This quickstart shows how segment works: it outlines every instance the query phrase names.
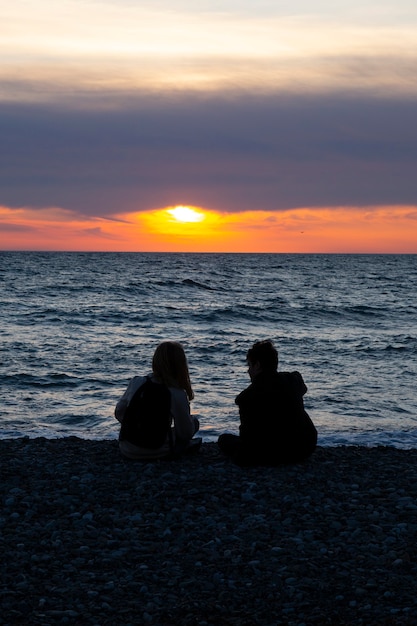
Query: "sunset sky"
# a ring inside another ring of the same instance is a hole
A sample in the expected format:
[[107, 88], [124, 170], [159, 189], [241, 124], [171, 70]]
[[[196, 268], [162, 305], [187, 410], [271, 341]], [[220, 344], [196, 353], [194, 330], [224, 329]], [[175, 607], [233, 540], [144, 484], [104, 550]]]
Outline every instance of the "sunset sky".
[[359, 252], [417, 252], [417, 5], [415, 0], [284, 1], [268, 0], [35, 0], [0, 1], [0, 250]]

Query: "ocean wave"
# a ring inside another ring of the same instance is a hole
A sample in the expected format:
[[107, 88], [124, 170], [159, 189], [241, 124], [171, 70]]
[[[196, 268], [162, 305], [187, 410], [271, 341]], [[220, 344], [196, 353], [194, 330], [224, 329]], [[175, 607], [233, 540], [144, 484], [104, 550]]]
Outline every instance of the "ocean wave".
[[61, 387], [59, 388], [77, 387], [84, 381], [66, 374], [55, 374], [39, 375], [23, 373], [16, 374], [8, 374], [0, 376], [0, 385], [8, 385], [22, 387], [22, 388], [35, 387], [45, 388], [50, 387]]
[[355, 315], [368, 317], [369, 316], [375, 317], [376, 316], [385, 315], [387, 308], [368, 305], [359, 304], [361, 305], [345, 306], [342, 311], [348, 315]]
[[[276, 322], [276, 312], [268, 309], [261, 305], [252, 305], [241, 304], [200, 310], [192, 312], [194, 319], [198, 319], [203, 322], [218, 323], [223, 323], [246, 324], [252, 321], [256, 323], [265, 322]], [[291, 319], [289, 312], [287, 312], [287, 319]], [[280, 321], [282, 322], [284, 318], [282, 312]]]
[[369, 354], [372, 354], [388, 352], [399, 353], [406, 352], [417, 353], [417, 338], [410, 336], [397, 336], [399, 337], [394, 337], [384, 340], [380, 337], [366, 341], [362, 341], [358, 344], [355, 345], [355, 350], [359, 352], [365, 352]]
[[196, 287], [200, 289], [208, 290], [209, 291], [214, 291], [213, 287], [210, 286], [206, 284], [188, 278], [182, 280], [182, 284], [185, 285], [192, 287]]

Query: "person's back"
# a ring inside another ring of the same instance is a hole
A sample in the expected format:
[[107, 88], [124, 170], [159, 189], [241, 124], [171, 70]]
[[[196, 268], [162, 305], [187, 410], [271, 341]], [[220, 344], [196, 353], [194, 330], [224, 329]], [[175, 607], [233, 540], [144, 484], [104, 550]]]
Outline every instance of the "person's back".
[[171, 393], [168, 387], [162, 383], [155, 382], [151, 376], [147, 376], [139, 386], [127, 405], [121, 425], [119, 440], [129, 442], [133, 445], [151, 450], [158, 450], [168, 441], [171, 449], [174, 444], [170, 436], [172, 419], [171, 410]]
[[241, 423], [240, 427], [241, 449], [240, 457], [253, 458], [260, 462], [273, 463], [295, 462], [306, 457], [314, 451], [317, 441], [317, 432], [309, 416], [304, 408], [303, 396], [307, 389], [299, 372], [275, 372], [258, 373], [253, 380], [250, 386], [236, 398], [236, 403], [239, 407]]
[[239, 394], [236, 399], [240, 415], [240, 436], [225, 434], [220, 436], [218, 442], [221, 449], [239, 464], [276, 465], [283, 463], [294, 463], [304, 460], [314, 451], [317, 443], [317, 432], [312, 421], [304, 408], [303, 397], [307, 390], [300, 372], [278, 372], [278, 354], [271, 341], [256, 342], [247, 354], [248, 370], [251, 380], [249, 387]]

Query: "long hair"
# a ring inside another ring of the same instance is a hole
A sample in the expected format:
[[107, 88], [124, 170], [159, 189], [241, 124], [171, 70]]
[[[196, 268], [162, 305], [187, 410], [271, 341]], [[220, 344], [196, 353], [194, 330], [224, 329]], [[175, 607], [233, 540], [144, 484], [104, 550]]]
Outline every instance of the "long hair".
[[152, 369], [155, 376], [168, 386], [180, 388], [185, 390], [190, 401], [195, 397], [191, 386], [187, 361], [185, 353], [181, 345], [177, 342], [169, 341], [165, 341], [158, 346], [155, 351], [152, 362]]

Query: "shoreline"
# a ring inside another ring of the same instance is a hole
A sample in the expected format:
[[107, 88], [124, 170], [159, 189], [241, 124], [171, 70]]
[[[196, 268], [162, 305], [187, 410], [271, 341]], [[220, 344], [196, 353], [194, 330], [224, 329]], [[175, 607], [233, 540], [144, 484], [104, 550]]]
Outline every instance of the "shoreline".
[[[356, 438], [345, 437], [336, 439], [331, 434], [330, 436], [319, 433], [319, 435], [317, 447], [324, 449], [356, 448], [364, 450], [378, 448], [383, 448], [408, 451], [411, 450], [417, 450], [417, 441], [403, 441], [391, 438], [372, 440], [371, 439], [363, 440], [360, 436]], [[28, 442], [40, 440], [53, 441], [63, 440], [67, 441], [76, 440], [80, 442], [110, 444], [118, 441], [119, 429], [110, 435], [105, 433], [100, 437], [86, 437], [84, 432], [72, 432], [70, 433], [49, 431], [45, 433], [40, 432], [25, 434], [20, 433], [18, 434], [7, 432], [0, 434], [0, 442], [26, 441]], [[204, 436], [204, 431], [199, 430], [195, 436], [202, 437], [204, 447], [217, 445], [218, 437], [225, 432], [232, 432], [238, 435], [238, 428], [235, 429], [221, 430], [215, 435], [210, 435]]]
[[417, 624], [415, 584], [417, 573], [417, 450], [380, 446], [373, 447], [353, 446], [320, 447], [304, 464], [271, 468], [238, 468], [222, 455], [215, 443], [204, 442], [200, 452], [175, 461], [137, 462], [121, 457], [117, 440], [86, 440], [73, 437], [54, 438], [0, 439], [2, 585], [0, 624], [29, 624], [154, 624], [160, 626], [258, 626], [293, 626]]

